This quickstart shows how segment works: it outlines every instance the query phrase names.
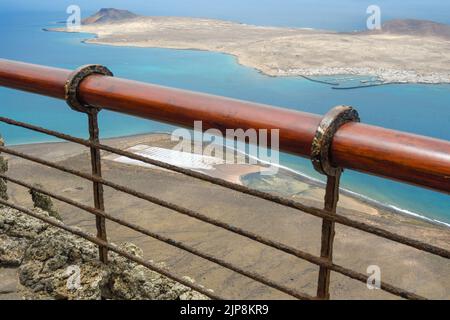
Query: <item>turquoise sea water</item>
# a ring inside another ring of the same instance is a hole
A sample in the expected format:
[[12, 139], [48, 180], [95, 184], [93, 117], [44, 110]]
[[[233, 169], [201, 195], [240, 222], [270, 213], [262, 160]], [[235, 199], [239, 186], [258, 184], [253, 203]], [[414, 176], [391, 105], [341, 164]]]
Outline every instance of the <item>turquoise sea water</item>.
[[[274, 78], [263, 75], [252, 69], [238, 65], [234, 57], [218, 53], [183, 50], [113, 47], [84, 44], [80, 42], [91, 35], [44, 32], [40, 30], [55, 21], [61, 20], [64, 15], [51, 13], [0, 15], [1, 38], [0, 57], [72, 69], [86, 63], [98, 63], [108, 66], [116, 76], [164, 85], [275, 105], [310, 112], [322, 114], [335, 105], [346, 104], [357, 108], [364, 123], [450, 140], [450, 85], [392, 85], [353, 90], [333, 90], [328, 86], [295, 77], [284, 77]], [[347, 171], [343, 179], [343, 187], [384, 203], [434, 219], [450, 223], [450, 197], [445, 195], [398, 183]], [[61, 101], [36, 95], [0, 88], [0, 115], [28, 122], [82, 137], [86, 137], [86, 122], [83, 116], [73, 112]], [[157, 131], [169, 131], [174, 128], [167, 125], [126, 116], [104, 110], [99, 118], [102, 137], [108, 137]], [[49, 137], [0, 124], [0, 131], [9, 144], [49, 141]], [[307, 160], [283, 154], [281, 158], [281, 164], [316, 178], [322, 178], [316, 174]]]

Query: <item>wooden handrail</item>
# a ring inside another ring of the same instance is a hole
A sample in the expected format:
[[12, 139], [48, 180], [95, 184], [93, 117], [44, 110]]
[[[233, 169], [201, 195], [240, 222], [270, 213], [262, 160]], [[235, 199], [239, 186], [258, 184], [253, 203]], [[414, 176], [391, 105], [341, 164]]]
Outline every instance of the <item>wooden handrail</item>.
[[[122, 113], [191, 128], [195, 120], [203, 120], [203, 129], [216, 128], [223, 132], [227, 129], [280, 129], [280, 150], [300, 156], [309, 158], [313, 138], [321, 117], [318, 115], [249, 102], [192, 92], [107, 76], [93, 75], [83, 81], [80, 87], [80, 99], [86, 103]], [[359, 123], [348, 123], [339, 129], [334, 138], [331, 149], [333, 165], [420, 186], [450, 194], [450, 142]], [[64, 85], [71, 71], [0, 59], [0, 86], [36, 93], [64, 100]]]

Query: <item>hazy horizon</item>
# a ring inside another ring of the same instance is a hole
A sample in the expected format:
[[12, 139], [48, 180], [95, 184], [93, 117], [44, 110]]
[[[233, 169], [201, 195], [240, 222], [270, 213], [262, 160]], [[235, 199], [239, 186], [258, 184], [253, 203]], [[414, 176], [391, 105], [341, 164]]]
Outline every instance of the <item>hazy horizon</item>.
[[270, 0], [250, 0], [243, 2], [237, 0], [221, 1], [195, 0], [186, 1], [180, 0], [155, 0], [151, 2], [140, 0], [123, 1], [111, 0], [89, 1], [85, 0], [73, 1], [60, 1], [42, 0], [38, 5], [27, 0], [5, 0], [0, 3], [0, 11], [32, 11], [61, 12], [62, 19], [66, 16], [65, 9], [72, 4], [81, 6], [83, 18], [88, 16], [101, 8], [107, 7], [130, 10], [138, 14], [149, 15], [204, 17], [229, 20], [247, 23], [264, 25], [324, 28], [339, 30], [352, 30], [364, 27], [367, 17], [366, 8], [373, 4], [380, 6], [383, 20], [389, 20], [399, 18], [409, 18], [431, 20], [443, 23], [450, 24], [450, 2], [445, 2], [433, 0], [427, 2], [416, 0], [406, 2], [398, 0], [381, 0], [377, 1], [369, 0], [324, 0], [319, 2], [312, 0], [285, 0], [281, 2]]

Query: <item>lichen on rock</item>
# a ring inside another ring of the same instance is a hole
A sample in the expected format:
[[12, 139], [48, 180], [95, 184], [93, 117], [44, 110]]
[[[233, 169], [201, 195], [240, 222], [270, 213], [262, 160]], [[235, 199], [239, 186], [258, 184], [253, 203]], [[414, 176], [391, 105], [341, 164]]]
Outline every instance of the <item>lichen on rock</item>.
[[[102, 265], [96, 258], [96, 247], [92, 244], [53, 227], [49, 227], [47, 230], [34, 239], [26, 251], [22, 264], [19, 269], [19, 278], [20, 282], [23, 287], [21, 292], [25, 299], [101, 299], [100, 282], [104, 281], [107, 274], [106, 266]], [[71, 282], [71, 277], [76, 276], [72, 270], [78, 270], [80, 276], [78, 284]]]
[[[97, 246], [86, 240], [63, 230], [49, 225], [12, 209], [2, 208], [0, 212], [0, 264], [5, 261], [19, 266], [18, 273], [21, 286], [19, 292], [25, 299], [64, 299], [68, 300], [77, 299], [84, 300], [103, 299], [166, 300], [173, 299], [190, 300], [207, 299], [207, 297], [191, 289], [113, 252], [109, 252], [109, 262], [106, 266], [98, 260], [98, 250]], [[142, 250], [134, 244], [124, 242], [119, 247], [129, 253], [142, 258], [143, 254]], [[39, 209], [34, 210], [39, 213], [48, 217], [49, 213]]]
[[[54, 210], [53, 203], [52, 199], [48, 196], [39, 192], [38, 191], [34, 189], [30, 189], [29, 192], [32, 198], [33, 203], [35, 208], [38, 208], [43, 210], [49, 213], [50, 216], [55, 218], [61, 221], [62, 219], [58, 212]], [[37, 188], [42, 189], [42, 185], [38, 184], [33, 185]]]
[[[0, 208], [0, 267], [10, 267], [19, 266], [21, 263], [27, 247], [32, 239], [36, 238], [38, 234], [45, 230], [49, 226], [39, 220], [31, 218], [25, 215], [20, 213], [13, 209], [4, 207], [5, 208]], [[36, 212], [45, 215], [49, 215], [42, 211], [36, 210]]]

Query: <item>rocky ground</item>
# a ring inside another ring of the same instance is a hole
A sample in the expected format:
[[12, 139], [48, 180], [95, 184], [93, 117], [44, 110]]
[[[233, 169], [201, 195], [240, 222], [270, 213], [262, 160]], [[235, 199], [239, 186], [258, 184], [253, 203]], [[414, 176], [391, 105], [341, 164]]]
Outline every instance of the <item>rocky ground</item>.
[[[108, 265], [102, 264], [98, 259], [98, 249], [94, 244], [60, 229], [48, 225], [36, 219], [9, 208], [0, 208], [0, 299], [71, 299], [95, 300], [102, 299], [149, 299], [153, 300], [188, 299], [206, 299], [206, 297], [188, 288], [142, 266], [121, 257], [114, 253], [109, 254], [110, 261]], [[120, 247], [130, 253], [139, 257], [143, 256], [142, 250], [131, 243], [124, 243]], [[49, 213], [35, 208], [36, 213], [49, 217]]]

